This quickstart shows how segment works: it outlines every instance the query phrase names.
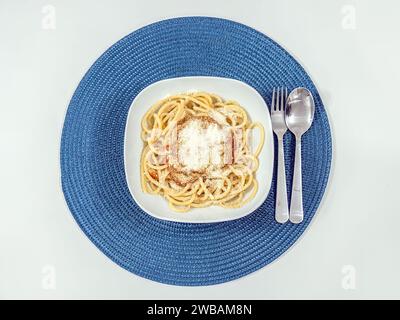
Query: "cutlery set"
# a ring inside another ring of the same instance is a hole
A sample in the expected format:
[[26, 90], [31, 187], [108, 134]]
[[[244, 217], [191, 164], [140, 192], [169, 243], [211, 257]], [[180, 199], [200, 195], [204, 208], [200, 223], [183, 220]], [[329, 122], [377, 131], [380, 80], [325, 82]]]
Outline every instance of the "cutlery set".
[[[271, 120], [274, 133], [277, 137], [278, 145], [278, 157], [277, 180], [275, 212], [275, 218], [278, 223], [284, 223], [288, 221], [297, 224], [302, 222], [304, 217], [302, 194], [301, 144], [301, 137], [311, 126], [314, 117], [315, 107], [314, 101], [311, 92], [305, 88], [300, 87], [291, 91], [288, 96], [287, 88], [273, 88], [271, 107]], [[288, 129], [293, 133], [296, 139], [295, 158], [290, 207], [290, 212], [289, 210], [287, 194], [283, 138]]]

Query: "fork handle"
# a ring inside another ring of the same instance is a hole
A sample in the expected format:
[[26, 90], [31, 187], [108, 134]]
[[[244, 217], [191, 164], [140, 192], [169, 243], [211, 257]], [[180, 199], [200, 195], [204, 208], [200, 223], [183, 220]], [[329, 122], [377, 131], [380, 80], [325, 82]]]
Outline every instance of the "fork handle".
[[301, 136], [296, 136], [295, 160], [294, 167], [294, 171], [292, 188], [290, 210], [290, 222], [297, 224], [303, 221], [304, 214], [303, 211], [302, 186], [302, 175], [301, 152]]
[[277, 189], [275, 211], [275, 217], [276, 221], [280, 223], [284, 223], [288, 221], [289, 217], [287, 194], [286, 179], [284, 159], [283, 136], [277, 136], [278, 140], [278, 157], [277, 180]]

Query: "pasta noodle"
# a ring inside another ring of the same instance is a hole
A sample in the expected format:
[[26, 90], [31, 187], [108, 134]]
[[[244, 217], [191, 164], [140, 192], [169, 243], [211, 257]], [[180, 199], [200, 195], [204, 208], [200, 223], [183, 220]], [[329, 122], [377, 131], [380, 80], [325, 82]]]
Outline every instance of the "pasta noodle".
[[[182, 213], [192, 208], [198, 208], [216, 205], [228, 208], [236, 208], [242, 206], [253, 198], [257, 192], [258, 186], [255, 176], [259, 164], [258, 158], [264, 143], [264, 129], [260, 123], [250, 121], [245, 110], [236, 102], [229, 100], [225, 101], [217, 95], [204, 92], [195, 92], [170, 96], [159, 101], [150, 108], [144, 116], [141, 123], [144, 146], [141, 158], [141, 186], [143, 191], [152, 194], [163, 196], [168, 202], [171, 209]], [[256, 128], [260, 131], [260, 142], [253, 152], [251, 145], [251, 131]]]

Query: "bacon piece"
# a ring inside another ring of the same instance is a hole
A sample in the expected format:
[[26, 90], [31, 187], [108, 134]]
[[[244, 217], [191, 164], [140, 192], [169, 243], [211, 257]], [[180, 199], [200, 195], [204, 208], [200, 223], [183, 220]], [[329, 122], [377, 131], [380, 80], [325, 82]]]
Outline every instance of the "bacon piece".
[[153, 169], [149, 169], [149, 173], [150, 175], [153, 179], [158, 180], [158, 175], [157, 171]]
[[239, 153], [241, 152], [243, 145], [242, 146], [243, 133], [243, 129], [241, 128], [236, 128], [233, 133], [233, 163], [237, 163], [237, 162], [241, 157], [243, 155]]
[[170, 132], [168, 149], [167, 152], [168, 157], [167, 162], [169, 164], [177, 164], [178, 162], [178, 136], [177, 138], [178, 132], [178, 127], [175, 125]]
[[224, 164], [233, 164], [233, 159], [234, 161], [233, 154], [234, 146], [234, 142], [232, 130], [226, 130], [226, 140], [224, 144]]

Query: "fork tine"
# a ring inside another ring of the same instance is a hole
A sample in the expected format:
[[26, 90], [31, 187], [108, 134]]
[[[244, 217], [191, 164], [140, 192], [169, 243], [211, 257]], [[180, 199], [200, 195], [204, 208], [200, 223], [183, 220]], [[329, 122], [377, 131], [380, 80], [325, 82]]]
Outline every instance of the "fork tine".
[[275, 111], [279, 111], [280, 91], [279, 86], [276, 90], [276, 98], [275, 107]]
[[284, 109], [284, 89], [285, 88], [281, 87], [281, 92], [280, 107], [280, 111], [283, 111]]
[[287, 88], [285, 87], [283, 87], [283, 91], [284, 89], [283, 93], [284, 99], [282, 106], [282, 110], [285, 111], [286, 107], [287, 92]]
[[287, 89], [286, 87], [282, 87], [282, 104], [281, 108], [282, 106], [282, 110], [283, 112], [285, 111], [286, 103], [287, 93]]
[[277, 93], [276, 106], [276, 110], [279, 111], [280, 101], [280, 87], [277, 88]]
[[275, 105], [274, 107], [275, 101], [275, 88], [273, 88], [272, 98], [271, 107], [271, 111], [275, 111]]

